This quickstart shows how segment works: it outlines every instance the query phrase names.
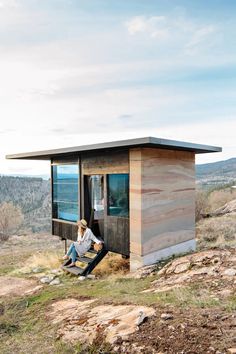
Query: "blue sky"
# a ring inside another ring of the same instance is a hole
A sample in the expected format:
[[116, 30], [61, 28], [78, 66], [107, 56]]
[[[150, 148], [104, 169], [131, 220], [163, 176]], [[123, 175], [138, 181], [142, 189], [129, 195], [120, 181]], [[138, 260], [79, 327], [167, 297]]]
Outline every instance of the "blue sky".
[[222, 0], [193, 1], [165, 0], [118, 0], [0, 0], [0, 131], [1, 147], [0, 158], [1, 166], [0, 173], [16, 173], [35, 174], [48, 172], [48, 164], [23, 161], [5, 161], [5, 154], [77, 145], [144, 136], [152, 136], [222, 146], [224, 153], [202, 155], [196, 158], [198, 163], [221, 160], [236, 156], [236, 1]]

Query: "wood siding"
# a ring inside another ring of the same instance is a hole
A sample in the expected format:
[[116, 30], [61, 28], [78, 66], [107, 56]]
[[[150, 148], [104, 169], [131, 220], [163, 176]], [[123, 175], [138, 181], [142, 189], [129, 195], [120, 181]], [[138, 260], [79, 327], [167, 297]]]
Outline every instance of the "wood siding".
[[78, 231], [77, 225], [69, 222], [65, 222], [57, 220], [52, 220], [52, 234], [60, 237], [64, 239], [68, 239], [76, 241], [77, 239], [77, 229]]
[[102, 154], [96, 153], [91, 155], [91, 154], [82, 155], [81, 160], [82, 175], [110, 174], [111, 173], [129, 173], [129, 156], [128, 151], [121, 151], [119, 152], [107, 152]]
[[[88, 217], [89, 213], [85, 210], [88, 208], [88, 201], [86, 198], [86, 192], [85, 175], [94, 175], [99, 174], [104, 176], [104, 200], [107, 201], [107, 187], [106, 178], [107, 174], [116, 174], [129, 173], [129, 151], [124, 149], [120, 151], [116, 151], [99, 153], [98, 152], [81, 154], [80, 158], [76, 156], [64, 159], [62, 158], [51, 161], [55, 164], [69, 162], [76, 159], [80, 161], [80, 179], [79, 183], [80, 187], [80, 201], [81, 217]], [[128, 256], [129, 254], [129, 218], [117, 217], [107, 215], [107, 205], [105, 201], [104, 220], [104, 233], [102, 237], [104, 240], [107, 250], [119, 253]], [[77, 227], [75, 223], [57, 220], [52, 220], [52, 234], [66, 239], [75, 240], [77, 239]]]

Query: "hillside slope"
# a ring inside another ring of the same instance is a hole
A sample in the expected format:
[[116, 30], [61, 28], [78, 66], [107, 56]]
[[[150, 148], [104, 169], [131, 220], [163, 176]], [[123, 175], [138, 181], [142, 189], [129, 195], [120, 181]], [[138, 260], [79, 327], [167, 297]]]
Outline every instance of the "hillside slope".
[[205, 186], [209, 186], [213, 185], [220, 184], [236, 183], [236, 158], [232, 158], [227, 160], [213, 163], [202, 164], [200, 165], [196, 165], [196, 174], [197, 182], [202, 185]]
[[24, 215], [24, 222], [22, 226], [21, 232], [38, 232], [43, 231], [45, 232], [50, 230], [51, 201], [50, 200], [50, 181], [39, 178], [20, 177], [4, 176], [0, 176], [0, 203], [5, 202], [12, 202], [16, 205], [20, 207]]

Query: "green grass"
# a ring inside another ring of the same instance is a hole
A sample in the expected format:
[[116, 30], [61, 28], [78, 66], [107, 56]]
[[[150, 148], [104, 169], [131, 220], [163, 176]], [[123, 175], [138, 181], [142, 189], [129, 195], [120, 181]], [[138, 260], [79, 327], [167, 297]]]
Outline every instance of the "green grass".
[[[108, 354], [113, 354], [110, 346], [103, 343], [101, 338], [88, 348], [84, 350], [80, 343], [67, 344], [56, 338], [57, 326], [48, 321], [46, 316], [49, 310], [49, 306], [54, 302], [66, 298], [97, 298], [96, 305], [107, 303], [120, 304], [133, 304], [151, 306], [164, 309], [167, 304], [171, 305], [175, 308], [213, 308], [220, 309], [228, 313], [236, 310], [236, 297], [232, 296], [219, 301], [216, 297], [210, 297], [211, 293], [199, 283], [189, 284], [188, 286], [174, 289], [167, 292], [159, 293], [150, 292], [148, 293], [142, 293], [142, 291], [151, 287], [151, 282], [158, 277], [152, 276], [142, 279], [135, 279], [116, 276], [111, 276], [106, 278], [94, 280], [87, 280], [79, 282], [77, 278], [68, 274], [63, 274], [59, 276], [63, 286], [50, 286], [46, 285], [35, 294], [22, 297], [5, 297], [0, 302], [0, 322], [0, 353], [3, 354], [17, 353], [22, 354], [40, 353], [49, 354], [92, 354], [99, 353]], [[27, 252], [21, 254], [17, 254], [9, 263], [9, 254], [0, 258], [0, 275], [12, 275], [27, 278], [31, 278], [33, 274], [22, 274], [14, 272], [20, 267], [22, 267], [25, 259], [31, 255]]]

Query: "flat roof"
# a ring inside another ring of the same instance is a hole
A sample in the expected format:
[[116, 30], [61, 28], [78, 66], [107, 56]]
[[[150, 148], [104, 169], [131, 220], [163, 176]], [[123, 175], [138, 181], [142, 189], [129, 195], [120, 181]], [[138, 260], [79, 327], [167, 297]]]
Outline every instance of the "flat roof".
[[55, 149], [49, 150], [30, 152], [21, 153], [8, 155], [5, 157], [8, 159], [19, 159], [42, 160], [49, 160], [54, 157], [70, 156], [76, 153], [89, 152], [97, 151], [102, 150], [116, 150], [121, 148], [144, 147], [160, 148], [163, 149], [174, 150], [191, 151], [197, 154], [206, 153], [219, 152], [223, 151], [221, 147], [218, 147], [179, 141], [164, 139], [152, 137], [145, 137], [143, 138], [131, 139], [125, 140], [102, 143], [87, 145]]

